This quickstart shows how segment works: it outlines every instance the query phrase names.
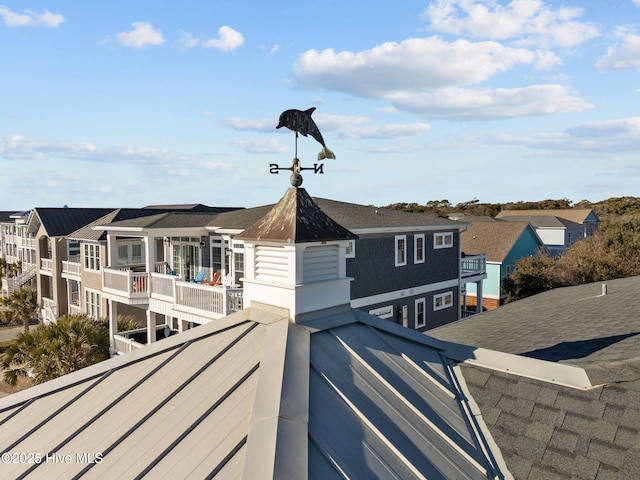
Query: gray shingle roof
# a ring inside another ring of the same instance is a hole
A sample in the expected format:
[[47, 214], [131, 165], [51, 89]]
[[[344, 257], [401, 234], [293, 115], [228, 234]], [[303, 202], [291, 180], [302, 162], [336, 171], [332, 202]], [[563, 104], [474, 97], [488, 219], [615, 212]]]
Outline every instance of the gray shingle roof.
[[497, 218], [509, 216], [553, 216], [565, 219], [577, 223], [581, 224], [585, 222], [589, 216], [593, 214], [593, 209], [553, 209], [551, 210], [503, 210], [496, 216]]
[[540, 478], [629, 479], [640, 478], [640, 344], [640, 276], [607, 281], [607, 295], [602, 295], [602, 283], [556, 289], [506, 305], [480, 315], [429, 331], [429, 335], [448, 341], [459, 342], [558, 363], [583, 367], [595, 388], [578, 390], [509, 373], [509, 364], [502, 372], [464, 363], [461, 370], [494, 438], [504, 454], [507, 465], [516, 479]]
[[581, 224], [559, 217], [553, 216], [537, 216], [516, 215], [512, 216], [508, 216], [500, 217], [501, 220], [508, 221], [527, 222], [536, 228], [570, 228], [572, 229], [581, 228]]
[[177, 228], [200, 227], [204, 227], [214, 219], [219, 214], [213, 213], [177, 212], [165, 212], [159, 214], [143, 216], [110, 223], [108, 225], [112, 227], [127, 228]]

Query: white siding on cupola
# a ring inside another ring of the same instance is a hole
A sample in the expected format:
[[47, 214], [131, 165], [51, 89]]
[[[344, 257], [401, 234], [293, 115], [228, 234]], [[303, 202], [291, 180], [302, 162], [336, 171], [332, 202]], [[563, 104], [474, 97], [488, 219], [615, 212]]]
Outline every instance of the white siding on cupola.
[[286, 282], [289, 278], [289, 253], [282, 247], [269, 246], [261, 245], [257, 245], [255, 249], [255, 279], [270, 282]]
[[303, 256], [303, 284], [321, 281], [333, 280], [339, 278], [339, 270], [338, 266], [339, 254], [339, 248], [337, 244], [329, 245], [311, 246], [304, 249]]

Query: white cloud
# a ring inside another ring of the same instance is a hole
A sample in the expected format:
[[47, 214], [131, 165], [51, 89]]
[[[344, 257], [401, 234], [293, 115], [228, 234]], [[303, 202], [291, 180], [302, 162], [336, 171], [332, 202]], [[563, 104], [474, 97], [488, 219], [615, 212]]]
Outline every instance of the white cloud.
[[506, 4], [501, 4], [493, 0], [438, 0], [431, 3], [422, 16], [430, 22], [430, 28], [439, 32], [457, 35], [463, 35], [478, 39], [487, 39], [504, 41], [510, 40], [519, 45], [537, 46], [545, 48], [562, 47], [573, 47], [599, 35], [597, 28], [592, 24], [575, 20], [583, 15], [583, 9], [575, 7], [560, 7], [554, 10], [541, 0], [514, 0]]
[[520, 64], [533, 64], [539, 56], [526, 49], [506, 47], [496, 42], [470, 42], [462, 39], [449, 43], [438, 37], [408, 39], [400, 43], [388, 42], [358, 53], [346, 51], [336, 53], [331, 49], [321, 51], [310, 50], [302, 54], [293, 66], [293, 74], [301, 87], [331, 89], [365, 97], [385, 97], [400, 91], [422, 92], [451, 85], [469, 85], [483, 82], [495, 74], [509, 70]]
[[416, 95], [404, 93], [398, 94], [392, 97], [392, 104], [399, 109], [436, 118], [467, 120], [500, 119], [536, 115], [545, 115], [566, 112], [580, 112], [592, 106], [580, 98], [573, 95], [568, 87], [561, 85], [535, 85], [521, 88], [475, 89], [465, 89], [454, 87], [441, 89], [437, 91]]
[[368, 126], [346, 129], [339, 132], [338, 136], [346, 138], [371, 139], [382, 139], [403, 138], [420, 135], [431, 130], [431, 125], [424, 123], [414, 123], [412, 124], [390, 124], [378, 126]]
[[252, 119], [237, 117], [229, 117], [224, 120], [225, 125], [237, 130], [246, 131], [255, 131], [272, 133], [275, 129], [278, 121], [273, 118], [262, 118]]
[[10, 9], [0, 4], [0, 17], [2, 17], [4, 24], [9, 27], [34, 26], [41, 26], [50, 28], [59, 26], [64, 20], [64, 16], [60, 14], [54, 14], [47, 10], [43, 13], [39, 13], [29, 10], [25, 10], [25, 13], [21, 14], [12, 12]]
[[262, 139], [238, 141], [234, 142], [234, 146], [244, 149], [247, 153], [256, 154], [281, 153], [287, 153], [289, 149], [275, 139], [269, 138], [271, 139]]
[[182, 38], [179, 41], [181, 46], [189, 48], [195, 47], [199, 45], [206, 48], [215, 48], [227, 52], [235, 49], [244, 44], [244, 37], [242, 34], [231, 27], [227, 26], [221, 26], [218, 31], [218, 37], [214, 39], [200, 39], [195, 37], [190, 33], [184, 33]]
[[122, 45], [137, 48], [142, 48], [149, 45], [161, 45], [165, 43], [165, 41], [160, 31], [156, 29], [148, 22], [135, 22], [130, 25], [134, 28], [129, 32], [123, 32], [116, 35], [116, 41]]
[[635, 5], [639, 7], [640, 7], [640, 0], [632, 0]]
[[489, 136], [484, 139], [488, 145], [498, 143], [511, 145], [524, 146], [535, 149], [550, 152], [573, 152], [582, 156], [618, 152], [635, 152], [640, 141], [640, 117], [628, 117], [630, 118], [615, 119], [598, 122], [584, 123], [567, 129], [561, 133], [548, 133], [530, 136], [502, 135]]
[[132, 162], [143, 163], [182, 162], [195, 160], [195, 156], [182, 154], [163, 149], [132, 146], [113, 146], [105, 148], [99, 148], [88, 142], [69, 142], [50, 140], [36, 139], [14, 134], [10, 134], [0, 137], [0, 158], [7, 160], [44, 160], [50, 157], [102, 162]]
[[617, 37], [622, 40], [618, 45], [608, 48], [607, 54], [596, 63], [595, 68], [601, 71], [628, 69], [632, 68], [640, 70], [640, 36], [628, 28], [624, 27], [619, 27], [616, 33]]

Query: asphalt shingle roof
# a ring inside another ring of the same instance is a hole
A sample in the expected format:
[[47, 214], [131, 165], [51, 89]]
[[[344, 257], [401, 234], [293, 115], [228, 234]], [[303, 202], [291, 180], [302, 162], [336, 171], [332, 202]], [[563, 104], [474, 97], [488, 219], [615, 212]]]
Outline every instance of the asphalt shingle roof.
[[[640, 479], [640, 313], [640, 276], [557, 289], [508, 304], [489, 312], [429, 331], [429, 335], [447, 341], [457, 342], [557, 363], [583, 367], [594, 387], [586, 390], [574, 389], [509, 373], [510, 365], [503, 365], [503, 372], [464, 363], [460, 365], [468, 386], [495, 440], [502, 451], [508, 467], [516, 479]], [[607, 294], [603, 295], [602, 283], [607, 283]]]
[[461, 234], [461, 250], [467, 254], [478, 254], [485, 253], [487, 261], [496, 262], [502, 262], [509, 253], [525, 230], [529, 228], [527, 222], [500, 222], [502, 221], [488, 222], [483, 221], [481, 222], [475, 222]]
[[496, 216], [497, 218], [509, 216], [553, 216], [565, 219], [577, 223], [582, 224], [593, 211], [590, 209], [553, 209], [551, 210], [503, 210]]

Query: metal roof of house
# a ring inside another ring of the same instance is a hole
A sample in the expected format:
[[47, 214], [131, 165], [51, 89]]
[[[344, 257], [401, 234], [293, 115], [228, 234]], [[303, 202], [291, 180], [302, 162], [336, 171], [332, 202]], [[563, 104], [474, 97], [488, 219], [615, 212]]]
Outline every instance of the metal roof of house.
[[598, 387], [581, 391], [513, 374], [506, 363], [502, 373], [466, 363], [462, 370], [470, 390], [482, 413], [515, 478], [568, 478], [603, 479], [610, 478], [631, 479], [640, 478], [640, 344], [640, 276], [607, 281], [607, 294], [603, 295], [602, 282], [592, 284], [556, 289], [506, 305], [480, 315], [429, 331], [430, 335], [440, 339], [518, 354], [530, 358], [583, 367], [591, 382]]
[[49, 237], [63, 237], [90, 223], [114, 210], [113, 208], [49, 208], [37, 207], [32, 210], [29, 230], [35, 232], [42, 225]]
[[[19, 463], [2, 465], [4, 478], [14, 478], [29, 473], [29, 478], [90, 478], [108, 476], [112, 478], [274, 478], [464, 478], [471, 479], [504, 478], [509, 476], [469, 397], [459, 370], [433, 339], [350, 308], [315, 320], [309, 327], [297, 325], [279, 313], [250, 308], [225, 318], [21, 392], [0, 399], [0, 443], [3, 452], [39, 452], [44, 460], [37, 464]], [[83, 454], [100, 453], [100, 462], [88, 463]], [[70, 455], [69, 463], [51, 460]], [[331, 328], [318, 329], [319, 323]]]
[[167, 211], [199, 212], [200, 213], [219, 213], [241, 209], [241, 207], [221, 207], [209, 206], [198, 203], [196, 204], [178, 204], [156, 205], [149, 205], [142, 208], [149, 209]]
[[280, 201], [266, 214], [262, 218], [246, 229], [237, 238], [239, 239], [273, 241], [289, 243], [317, 242], [321, 241], [354, 239], [358, 237], [352, 233], [325, 214], [303, 188], [290, 187]]
[[498, 218], [509, 216], [553, 216], [565, 219], [577, 223], [582, 224], [587, 220], [590, 215], [596, 217], [592, 209], [553, 209], [551, 210], [503, 210], [495, 217]]
[[[467, 254], [476, 254], [485, 253], [487, 261], [494, 262], [503, 262], [518, 240], [529, 227], [529, 224], [525, 222], [513, 222], [495, 221], [493, 222], [481, 221], [472, 223], [466, 230], [461, 233], [461, 250]], [[532, 234], [537, 238], [537, 235], [532, 230]], [[539, 246], [543, 246], [542, 241]]]

